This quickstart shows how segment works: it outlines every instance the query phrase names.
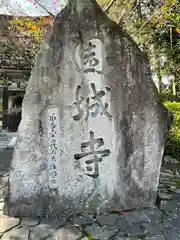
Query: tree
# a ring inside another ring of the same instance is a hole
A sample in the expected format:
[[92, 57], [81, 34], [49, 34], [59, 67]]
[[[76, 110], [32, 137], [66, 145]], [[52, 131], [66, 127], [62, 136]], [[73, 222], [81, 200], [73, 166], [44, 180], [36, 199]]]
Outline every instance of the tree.
[[[130, 35], [142, 50], [148, 54], [152, 69], [157, 75], [159, 79], [159, 88], [160, 92], [162, 84], [161, 81], [161, 77], [165, 74], [174, 75], [174, 83], [176, 87], [179, 82], [180, 60], [180, 0], [165, 0], [161, 1], [151, 0], [142, 1], [134, 0], [130, 1], [124, 0], [116, 0], [109, 12], [110, 17], [118, 23], [119, 23], [127, 30]], [[173, 88], [175, 91], [175, 86]]]
[[52, 23], [52, 17], [50, 16], [38, 17], [31, 17], [23, 15], [24, 16], [16, 16], [3, 15], [1, 18], [0, 33], [1, 37], [1, 41], [0, 45], [1, 49], [2, 52], [4, 48], [6, 53], [10, 52], [12, 54], [11, 55], [22, 58], [23, 57], [25, 63], [30, 65], [32, 66], [35, 55], [39, 49], [41, 41], [51, 27]]
[[[97, 1], [103, 9], [109, 16], [112, 19], [122, 26], [130, 35], [138, 45], [140, 49], [148, 54], [152, 70], [156, 73], [159, 79], [159, 91], [162, 91], [162, 86], [161, 79], [164, 74], [172, 75], [174, 76], [173, 85], [174, 93], [179, 80], [180, 66], [180, 0], [107, 0], [97, 0]], [[19, 18], [13, 18], [12, 25], [13, 29], [22, 34], [31, 36], [35, 42], [39, 44], [44, 35], [44, 21], [49, 21], [50, 26], [54, 17], [52, 13], [47, 10], [39, 0], [33, 0], [34, 4], [46, 10], [49, 18], [44, 18], [42, 17], [36, 21], [29, 17]], [[83, 0], [69, 0], [72, 5], [76, 5], [76, 8], [80, 10], [81, 7], [84, 2]], [[57, 1], [59, 5], [62, 2]]]

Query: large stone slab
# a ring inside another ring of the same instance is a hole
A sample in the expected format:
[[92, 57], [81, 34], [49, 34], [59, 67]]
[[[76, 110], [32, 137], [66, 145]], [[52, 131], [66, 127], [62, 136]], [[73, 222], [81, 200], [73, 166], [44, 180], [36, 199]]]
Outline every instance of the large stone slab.
[[29, 240], [29, 235], [30, 231], [28, 229], [22, 228], [15, 228], [17, 229], [13, 229], [5, 233], [1, 238], [1, 240], [14, 240], [12, 239], [16, 240], [14, 239], [23, 240]]
[[6, 211], [13, 216], [34, 216], [53, 217], [67, 215], [71, 213], [89, 211], [120, 210], [153, 205], [155, 201], [166, 134], [171, 121], [165, 108], [160, 104], [155, 86], [152, 80], [147, 59], [122, 28], [108, 18], [94, 0], [85, 0], [77, 15], [76, 7], [69, 5], [56, 17], [52, 31], [44, 42], [35, 62], [35, 66], [33, 70], [27, 87], [22, 110], [22, 120], [19, 127], [17, 142], [10, 170], [8, 195], [6, 199]]
[[20, 221], [20, 219], [14, 218], [9, 217], [4, 215], [1, 215], [0, 218], [0, 234], [5, 232], [13, 228], [18, 225], [19, 225]]

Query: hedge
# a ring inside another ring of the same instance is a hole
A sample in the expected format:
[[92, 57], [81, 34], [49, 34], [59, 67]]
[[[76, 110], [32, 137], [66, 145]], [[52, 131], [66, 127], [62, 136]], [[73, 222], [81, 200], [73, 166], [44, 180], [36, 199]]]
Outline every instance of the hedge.
[[170, 155], [180, 161], [180, 102], [171, 102], [168, 101], [164, 102], [165, 107], [171, 112], [173, 113], [174, 117], [174, 118], [169, 135], [167, 139], [166, 145], [165, 148], [165, 155]]

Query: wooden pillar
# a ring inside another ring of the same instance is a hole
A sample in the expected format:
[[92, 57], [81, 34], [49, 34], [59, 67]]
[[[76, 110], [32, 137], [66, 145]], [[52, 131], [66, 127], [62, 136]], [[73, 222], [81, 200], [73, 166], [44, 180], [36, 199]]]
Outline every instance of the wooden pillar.
[[4, 129], [8, 128], [8, 106], [9, 108], [8, 103], [9, 98], [8, 94], [9, 96], [8, 91], [8, 85], [4, 85], [3, 89], [2, 104], [2, 129]]

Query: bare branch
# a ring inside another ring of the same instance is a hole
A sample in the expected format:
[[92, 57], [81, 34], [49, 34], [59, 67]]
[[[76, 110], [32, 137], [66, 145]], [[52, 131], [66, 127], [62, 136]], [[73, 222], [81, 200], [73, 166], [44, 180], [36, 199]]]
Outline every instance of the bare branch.
[[22, 47], [19, 47], [12, 39], [9, 35], [9, 34], [4, 31], [5, 32], [3, 32], [6, 38], [15, 46], [17, 51], [22, 55], [20, 56], [24, 56], [23, 57], [26, 61], [28, 63], [31, 65], [32, 65], [32, 61], [31, 63], [30, 61], [27, 57], [23, 48], [22, 50]]
[[108, 5], [104, 10], [104, 12], [107, 12], [116, 0], [111, 0]]
[[37, 0], [36, 1], [36, 3], [44, 10], [51, 16], [54, 18], [54, 15], [50, 12], [46, 9], [48, 8], [46, 8]]
[[[149, 23], [156, 12], [156, 10], [160, 10], [160, 15], [162, 10], [161, 8], [162, 4], [161, 1], [155, 8], [153, 11], [152, 15], [150, 15], [146, 22], [143, 23], [136, 33], [136, 35], [136, 37], [138, 33], [139, 34], [144, 27]], [[133, 35], [132, 38], [135, 37], [135, 35]]]
[[2, 8], [4, 9], [4, 13], [8, 15], [10, 14], [11, 15], [28, 15], [26, 14], [25, 14], [24, 10], [19, 2], [16, 1], [15, 4], [12, 5], [14, 6], [13, 8], [10, 2], [10, 1], [5, 0], [1, 0], [1, 4], [0, 2]]
[[120, 24], [121, 21], [125, 15], [126, 9], [127, 8], [124, 8], [118, 20], [118, 24]]
[[[129, 4], [131, 4], [132, 0], [130, 0], [126, 6], [124, 8], [117, 22], [118, 22], [119, 25], [120, 23], [124, 17], [125, 15], [125, 14], [129, 13], [132, 9], [130, 7], [128, 11], [127, 9]], [[133, 10], [134, 10], [134, 9], [133, 8]]]

